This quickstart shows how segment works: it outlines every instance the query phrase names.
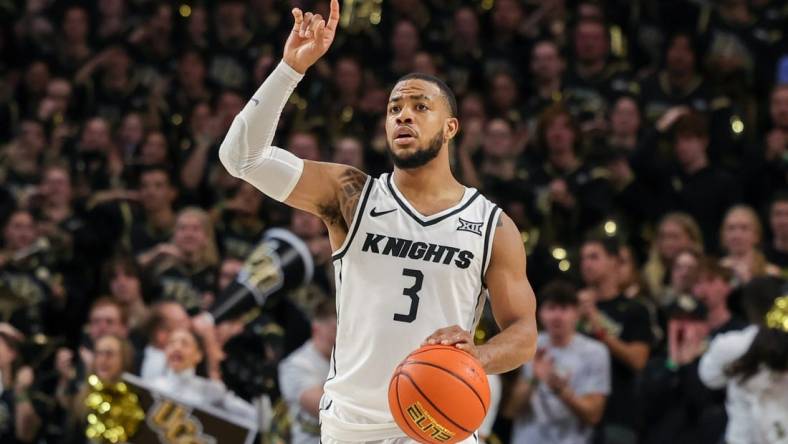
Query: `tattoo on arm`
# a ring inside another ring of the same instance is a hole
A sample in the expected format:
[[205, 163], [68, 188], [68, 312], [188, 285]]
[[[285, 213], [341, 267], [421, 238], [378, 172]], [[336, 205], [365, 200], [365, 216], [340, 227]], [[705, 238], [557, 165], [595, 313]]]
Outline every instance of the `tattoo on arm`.
[[348, 227], [349, 227], [353, 218], [355, 209], [362, 192], [367, 178], [365, 174], [353, 168], [348, 168], [340, 177], [340, 181], [339, 204], [342, 215]]
[[348, 229], [352, 221], [356, 206], [359, 200], [367, 178], [365, 174], [354, 168], [348, 168], [339, 176], [339, 188], [337, 194], [337, 201], [330, 205], [321, 205], [320, 212], [324, 220], [329, 223], [335, 225], [343, 225]]
[[498, 218], [497, 220], [496, 227], [502, 227], [503, 225], [503, 219], [504, 215], [505, 214], [501, 213]]

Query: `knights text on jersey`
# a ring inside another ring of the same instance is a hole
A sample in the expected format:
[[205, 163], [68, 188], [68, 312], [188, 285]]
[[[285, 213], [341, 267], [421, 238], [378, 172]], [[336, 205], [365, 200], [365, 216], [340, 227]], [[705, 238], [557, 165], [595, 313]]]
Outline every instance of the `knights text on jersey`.
[[324, 427], [330, 427], [333, 438], [354, 440], [363, 431], [367, 440], [385, 439], [403, 435], [394, 423], [388, 408], [387, 395], [388, 383], [397, 364], [437, 329], [456, 324], [471, 332], [478, 321], [486, 298], [483, 277], [489, 263], [495, 229], [501, 210], [474, 189], [467, 188], [461, 201], [453, 207], [426, 218], [415, 210], [398, 190], [390, 174], [385, 174], [378, 178], [368, 177], [345, 243], [333, 256], [336, 277], [338, 322], [336, 343], [321, 405], [321, 419]]

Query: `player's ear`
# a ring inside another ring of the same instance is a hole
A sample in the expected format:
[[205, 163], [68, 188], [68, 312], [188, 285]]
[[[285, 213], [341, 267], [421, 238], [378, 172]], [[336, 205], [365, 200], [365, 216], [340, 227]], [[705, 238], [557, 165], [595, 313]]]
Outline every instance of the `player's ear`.
[[444, 125], [444, 138], [449, 141], [455, 137], [459, 130], [459, 120], [455, 117], [449, 117], [446, 121]]

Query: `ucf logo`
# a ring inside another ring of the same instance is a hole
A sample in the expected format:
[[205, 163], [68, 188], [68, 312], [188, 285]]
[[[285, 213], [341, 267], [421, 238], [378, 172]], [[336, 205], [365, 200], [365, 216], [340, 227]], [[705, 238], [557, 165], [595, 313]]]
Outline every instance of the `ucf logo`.
[[192, 415], [190, 410], [178, 404], [168, 400], [159, 400], [152, 407], [148, 415], [148, 423], [152, 430], [156, 431], [162, 443], [171, 444], [216, 444], [216, 440], [212, 437], [203, 434], [203, 430], [202, 425], [198, 419]]
[[445, 442], [452, 438], [455, 434], [439, 424], [435, 420], [422, 406], [418, 401], [407, 408], [407, 413], [413, 421], [418, 429], [428, 434], [434, 439], [439, 442]]

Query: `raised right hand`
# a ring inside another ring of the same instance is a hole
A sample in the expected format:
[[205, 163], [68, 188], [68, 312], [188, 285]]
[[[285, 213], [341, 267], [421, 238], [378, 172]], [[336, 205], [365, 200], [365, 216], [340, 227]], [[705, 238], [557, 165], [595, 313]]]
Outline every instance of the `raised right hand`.
[[302, 74], [321, 57], [326, 53], [334, 39], [340, 16], [339, 4], [338, 0], [331, 0], [330, 9], [330, 15], [327, 22], [318, 14], [304, 13], [298, 8], [293, 8], [294, 25], [290, 35], [285, 45], [283, 60], [296, 71]]

